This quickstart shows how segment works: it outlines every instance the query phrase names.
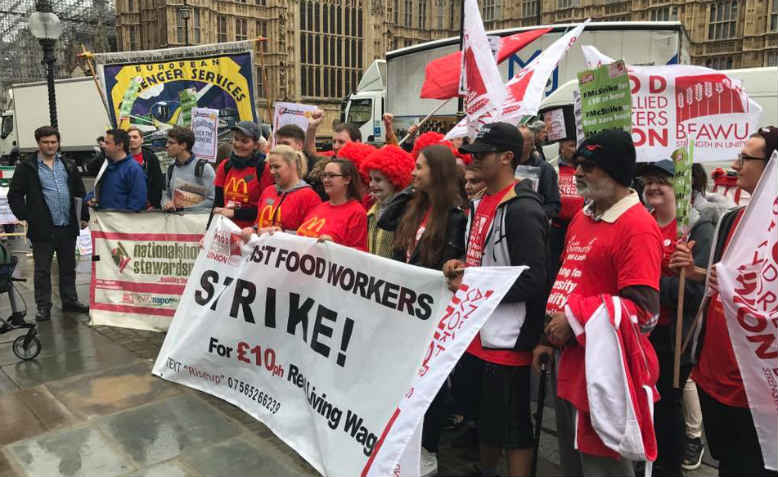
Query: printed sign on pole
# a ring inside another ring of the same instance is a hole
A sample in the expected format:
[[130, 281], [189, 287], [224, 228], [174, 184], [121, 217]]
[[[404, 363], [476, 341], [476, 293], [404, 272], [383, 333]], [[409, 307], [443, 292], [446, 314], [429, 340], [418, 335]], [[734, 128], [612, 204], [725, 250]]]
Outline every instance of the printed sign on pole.
[[205, 108], [192, 108], [192, 127], [195, 137], [195, 142], [192, 149], [193, 154], [198, 158], [205, 159], [215, 163], [217, 153], [218, 141], [218, 134], [219, 112], [217, 109]]
[[624, 60], [620, 60], [591, 70], [586, 70], [578, 73], [578, 82], [582, 105], [582, 126], [586, 137], [604, 129], [621, 129], [627, 132], [631, 132], [631, 104], [630, 85]]

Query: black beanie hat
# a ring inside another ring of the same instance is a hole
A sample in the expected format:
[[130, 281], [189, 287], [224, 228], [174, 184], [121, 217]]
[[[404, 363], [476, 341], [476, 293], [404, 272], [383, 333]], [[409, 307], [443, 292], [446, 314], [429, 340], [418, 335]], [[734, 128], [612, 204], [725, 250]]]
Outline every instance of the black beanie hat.
[[577, 157], [590, 160], [603, 170], [615, 180], [625, 186], [630, 186], [634, 177], [636, 168], [636, 154], [633, 142], [630, 134], [620, 129], [608, 129], [596, 133], [587, 138], [578, 149], [576, 153]]

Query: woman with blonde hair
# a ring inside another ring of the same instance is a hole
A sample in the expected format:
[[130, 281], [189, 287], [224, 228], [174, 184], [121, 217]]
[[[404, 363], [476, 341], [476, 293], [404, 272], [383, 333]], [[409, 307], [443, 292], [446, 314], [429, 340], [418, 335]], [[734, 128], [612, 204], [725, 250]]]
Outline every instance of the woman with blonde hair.
[[268, 163], [270, 172], [275, 180], [275, 184], [265, 188], [258, 202], [258, 210], [256, 224], [252, 227], [244, 228], [242, 234], [244, 240], [248, 240], [253, 232], [263, 233], [281, 230], [294, 232], [302, 223], [308, 212], [321, 203], [319, 196], [301, 177], [307, 172], [307, 163], [300, 152], [286, 145], [277, 145], [268, 153]]

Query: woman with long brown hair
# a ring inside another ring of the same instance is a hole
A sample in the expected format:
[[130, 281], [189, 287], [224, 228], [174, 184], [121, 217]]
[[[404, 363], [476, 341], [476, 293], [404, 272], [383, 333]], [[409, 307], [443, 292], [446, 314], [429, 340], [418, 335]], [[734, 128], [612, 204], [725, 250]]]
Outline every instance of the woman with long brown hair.
[[462, 200], [457, 179], [458, 175], [456, 160], [449, 148], [439, 145], [426, 147], [419, 155], [412, 176], [412, 181], [415, 191], [408, 202], [395, 234], [393, 258], [404, 262], [438, 270], [442, 269], [442, 264], [449, 259], [462, 256], [464, 252], [464, 233], [466, 219], [462, 210]]
[[[465, 215], [461, 207], [463, 202], [460, 189], [456, 159], [450, 148], [440, 145], [433, 145], [423, 149], [418, 156], [412, 175], [413, 192], [409, 194], [407, 190], [399, 193], [388, 207], [393, 209], [404, 208], [404, 214], [388, 211], [379, 220], [379, 227], [395, 232], [393, 258], [406, 263], [442, 271], [442, 266], [448, 259], [463, 258], [465, 251]], [[422, 434], [422, 475], [427, 475], [437, 469], [437, 454], [442, 422], [445, 417], [444, 395], [446, 391], [445, 384], [434, 399], [425, 415]]]

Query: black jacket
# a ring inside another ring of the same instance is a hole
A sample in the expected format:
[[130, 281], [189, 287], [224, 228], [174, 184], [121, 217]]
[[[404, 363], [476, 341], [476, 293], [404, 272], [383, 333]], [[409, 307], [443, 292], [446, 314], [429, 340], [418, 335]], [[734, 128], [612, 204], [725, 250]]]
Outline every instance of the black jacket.
[[[482, 260], [482, 266], [525, 266], [529, 268], [523, 272], [503, 298], [501, 304], [526, 302], [526, 320], [522, 326], [514, 348], [518, 351], [531, 351], [539, 341], [543, 328], [545, 313], [546, 292], [550, 287], [551, 277], [547, 269], [548, 244], [547, 239], [549, 223], [542, 206], [542, 197], [534, 191], [529, 180], [523, 180], [505, 195], [498, 206], [484, 245]], [[469, 225], [473, 223], [479, 201], [473, 201], [470, 206], [470, 219], [466, 233], [469, 237]]]
[[[446, 244], [437, 263], [428, 265], [421, 263], [420, 251], [425, 245], [424, 236], [411, 255], [410, 260], [406, 260], [407, 254], [405, 250], [397, 249], [393, 250], [392, 258], [399, 261], [436, 270], [442, 270], [443, 264], [450, 259], [461, 259], [465, 253], [464, 232], [466, 224], [465, 213], [459, 208], [453, 206], [449, 211], [446, 233]], [[392, 232], [396, 230], [402, 217], [413, 194], [413, 189], [409, 187], [395, 195], [386, 208], [377, 224], [379, 228]]]
[[[142, 147], [143, 161], [142, 167], [146, 176], [147, 190], [147, 200], [154, 208], [161, 209], [161, 199], [164, 186], [164, 180], [159, 160], [154, 152], [146, 147]], [[92, 176], [96, 176], [101, 168], [106, 158], [105, 154], [101, 151], [86, 165], [86, 173]]]
[[[37, 168], [37, 154], [34, 153], [17, 164], [8, 192], [8, 202], [13, 213], [20, 220], [26, 220], [28, 224], [27, 236], [33, 242], [46, 242], [51, 240], [54, 228], [52, 216], [44, 198]], [[70, 210], [70, 223], [68, 227], [71, 229], [73, 236], [78, 236], [81, 227], [78, 222], [73, 198], [83, 198], [85, 194], [85, 188], [75, 163], [60, 157], [68, 174], [68, 185], [71, 197]], [[88, 208], [82, 202], [81, 220], [88, 220]]]

